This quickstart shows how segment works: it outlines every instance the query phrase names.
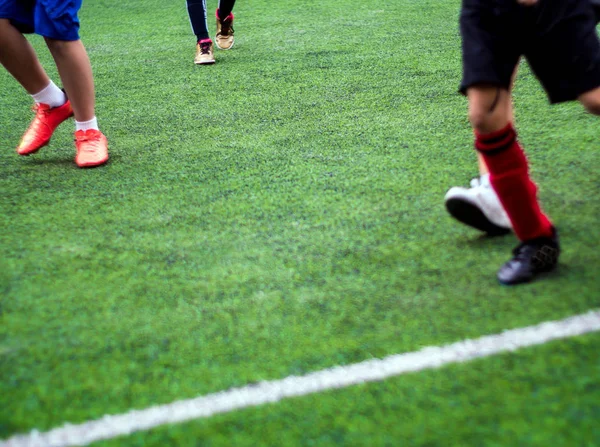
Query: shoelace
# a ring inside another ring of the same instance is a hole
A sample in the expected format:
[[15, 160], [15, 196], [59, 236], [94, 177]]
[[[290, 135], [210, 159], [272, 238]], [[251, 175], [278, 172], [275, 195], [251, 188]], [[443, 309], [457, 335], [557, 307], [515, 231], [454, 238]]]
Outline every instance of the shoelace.
[[34, 125], [42, 122], [42, 117], [44, 117], [50, 114], [51, 109], [49, 108], [42, 108], [40, 105], [36, 104], [32, 107], [32, 111], [36, 112], [35, 113], [35, 117], [32, 123], [32, 127]]
[[481, 185], [481, 182], [479, 177], [475, 177], [477, 178], [473, 178], [470, 182], [470, 186], [473, 188], [475, 188]]
[[41, 105], [39, 104], [34, 104], [31, 109], [36, 113], [36, 116], [38, 113], [47, 114], [50, 112], [51, 108], [41, 107]]
[[558, 249], [549, 244], [535, 245], [537, 244], [527, 243], [523, 242], [516, 247], [513, 251], [514, 259], [518, 261], [528, 259], [531, 255], [532, 250], [538, 253], [532, 258], [532, 262], [536, 263], [540, 266], [554, 262], [555, 262], [558, 255]]
[[211, 46], [210, 42], [205, 42], [207, 43], [201, 43], [200, 46], [200, 50], [202, 55], [210, 54], [210, 46]]
[[536, 247], [526, 243], [520, 243], [513, 251], [513, 253], [515, 260], [522, 260], [528, 258], [527, 254], [531, 251], [536, 249]]
[[85, 145], [80, 149], [86, 152], [96, 152], [99, 148], [100, 139], [97, 137], [93, 137], [91, 138], [87, 136], [84, 136], [76, 138], [76, 141], [80, 143], [90, 143]]
[[488, 177], [485, 178], [482, 176], [474, 178], [470, 181], [470, 186], [473, 188], [483, 187], [484, 188], [490, 188], [492, 187]]

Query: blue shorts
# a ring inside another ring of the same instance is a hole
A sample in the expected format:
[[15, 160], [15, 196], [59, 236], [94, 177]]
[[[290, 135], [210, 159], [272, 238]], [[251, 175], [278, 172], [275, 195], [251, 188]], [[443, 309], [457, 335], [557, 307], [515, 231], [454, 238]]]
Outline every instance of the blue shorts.
[[45, 37], [58, 40], [69, 41], [79, 40], [79, 20], [77, 15], [83, 0], [0, 0], [0, 18], [9, 19], [13, 25], [23, 33], [35, 33]]

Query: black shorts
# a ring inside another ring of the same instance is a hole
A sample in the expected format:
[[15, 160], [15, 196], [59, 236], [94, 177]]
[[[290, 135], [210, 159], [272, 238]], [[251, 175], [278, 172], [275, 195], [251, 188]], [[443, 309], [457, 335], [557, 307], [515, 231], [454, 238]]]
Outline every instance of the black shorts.
[[476, 85], [494, 85], [510, 90], [512, 75], [520, 57], [524, 56], [545, 90], [552, 104], [576, 99], [582, 94], [600, 86], [600, 42], [596, 29], [596, 12], [589, 0], [539, 0], [538, 4], [529, 7], [517, 5], [516, 0], [463, 0], [460, 19], [463, 57], [463, 76], [460, 91], [464, 94], [469, 87]]
[[600, 0], [590, 0], [591, 3], [595, 12], [596, 18], [596, 22], [599, 23], [600, 23]]

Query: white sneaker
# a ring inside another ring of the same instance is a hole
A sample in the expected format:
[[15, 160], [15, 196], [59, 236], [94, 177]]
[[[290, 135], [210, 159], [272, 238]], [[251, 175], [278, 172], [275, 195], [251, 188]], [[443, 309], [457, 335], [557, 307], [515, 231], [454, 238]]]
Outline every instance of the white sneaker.
[[448, 211], [455, 219], [465, 224], [492, 235], [499, 235], [509, 233], [512, 229], [512, 225], [497, 195], [490, 184], [489, 175], [484, 175], [479, 178], [471, 179], [471, 188], [453, 187], [448, 191], [445, 197], [445, 204]]

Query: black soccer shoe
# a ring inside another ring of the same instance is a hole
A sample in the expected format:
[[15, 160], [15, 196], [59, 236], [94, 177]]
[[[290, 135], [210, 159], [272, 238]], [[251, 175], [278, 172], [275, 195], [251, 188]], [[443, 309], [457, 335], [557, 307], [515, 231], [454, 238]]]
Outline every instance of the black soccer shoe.
[[539, 273], [548, 272], [554, 269], [557, 265], [560, 252], [558, 237], [555, 229], [552, 237], [543, 237], [523, 242], [513, 250], [514, 257], [503, 265], [499, 270], [497, 276], [499, 282], [505, 285], [514, 285], [529, 282]]

